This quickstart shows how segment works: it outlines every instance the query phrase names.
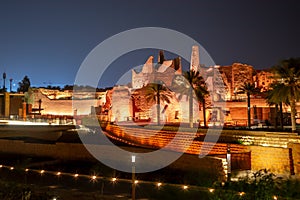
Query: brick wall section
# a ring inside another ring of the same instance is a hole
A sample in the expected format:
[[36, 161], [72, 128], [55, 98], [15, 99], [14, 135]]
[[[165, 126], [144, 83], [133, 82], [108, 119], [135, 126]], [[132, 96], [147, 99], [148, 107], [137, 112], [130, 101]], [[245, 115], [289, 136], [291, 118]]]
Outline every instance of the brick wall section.
[[249, 146], [248, 148], [251, 152], [251, 169], [255, 171], [262, 169], [267, 169], [276, 174], [284, 174], [289, 175], [290, 173], [289, 149], [287, 148], [266, 147], [261, 146]]
[[[251, 164], [248, 164], [248, 160], [245, 158], [246, 154], [236, 158], [238, 164], [246, 164], [246, 166], [236, 166], [245, 169], [250, 167], [247, 166], [251, 165], [251, 169], [255, 171], [262, 169], [267, 169], [276, 174], [283, 174], [290, 175], [291, 171], [291, 163], [293, 163], [295, 169], [295, 173], [299, 175], [300, 169], [300, 143], [293, 144], [291, 143], [288, 144], [289, 140], [299, 140], [299, 136], [281, 133], [274, 133], [274, 135], [267, 135], [270, 133], [264, 132], [256, 133], [250, 132], [250, 136], [245, 137], [254, 137], [250, 139], [262, 145], [266, 144], [271, 146], [255, 146], [257, 145], [250, 146], [234, 144], [230, 145], [232, 153], [240, 153], [251, 152]], [[171, 134], [163, 131], [159, 131], [155, 134], [153, 130], [129, 128], [124, 127], [110, 126], [109, 130], [115, 133], [118, 138], [123, 138], [126, 142], [127, 138], [132, 143], [146, 147], [154, 148], [161, 148], [171, 141], [175, 134], [176, 133]], [[202, 141], [194, 141], [185, 152], [190, 154], [199, 155], [200, 149], [206, 146], [204, 149], [210, 148], [208, 155], [222, 155], [226, 154], [227, 148], [227, 144], [223, 143], [211, 144], [208, 143], [204, 146]], [[185, 138], [182, 138], [182, 141], [176, 145], [172, 146], [168, 146], [169, 149], [175, 151], [181, 151], [185, 143]], [[291, 162], [289, 154], [289, 148], [292, 148], [293, 162]], [[280, 147], [271, 147], [273, 145]]]
[[[193, 140], [194, 134], [188, 132], [181, 135], [176, 135], [176, 132], [165, 131], [151, 130], [134, 128], [124, 127], [110, 125], [105, 128], [110, 132], [110, 133], [121, 139], [130, 143], [130, 144], [134, 144], [138, 146], [151, 148], [155, 149], [159, 149], [165, 147], [169, 150], [171, 150], [179, 152], [183, 152], [191, 154], [199, 155], [200, 153], [205, 155], [226, 154], [227, 152], [227, 144], [223, 143], [215, 143], [217, 144], [206, 142], [198, 141], [194, 141], [188, 146], [189, 141]], [[231, 144], [230, 146], [231, 152], [235, 153], [246, 152], [248, 151], [247, 146], [236, 144]], [[176, 142], [172, 141], [175, 135], [179, 138]]]
[[300, 144], [298, 143], [290, 143], [287, 145], [289, 146], [287, 147], [292, 149], [292, 155], [293, 159], [294, 167], [295, 174], [298, 174], [299, 176], [300, 172]]
[[290, 143], [300, 143], [300, 136], [297, 135], [297, 133], [279, 132], [254, 131], [238, 130], [223, 130], [221, 135], [219, 139], [219, 142], [227, 143], [236, 142], [238, 141], [246, 145], [256, 145], [263, 146], [280, 147], [287, 148], [287, 144]]

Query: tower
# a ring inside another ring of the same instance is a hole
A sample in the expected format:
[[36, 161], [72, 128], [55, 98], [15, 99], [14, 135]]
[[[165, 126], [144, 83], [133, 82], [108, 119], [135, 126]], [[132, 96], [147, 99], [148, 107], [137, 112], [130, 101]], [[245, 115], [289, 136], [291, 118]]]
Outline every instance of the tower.
[[191, 59], [190, 66], [190, 70], [199, 71], [200, 69], [200, 64], [199, 51], [199, 47], [195, 45], [193, 46], [192, 47]]

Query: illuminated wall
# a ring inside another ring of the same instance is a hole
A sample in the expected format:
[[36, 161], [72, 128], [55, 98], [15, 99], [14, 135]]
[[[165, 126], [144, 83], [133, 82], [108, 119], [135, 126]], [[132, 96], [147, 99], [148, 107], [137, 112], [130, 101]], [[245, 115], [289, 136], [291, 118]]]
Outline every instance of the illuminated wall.
[[[39, 108], [39, 100], [42, 100], [41, 107], [43, 109], [41, 112], [42, 115], [73, 115], [75, 110], [78, 116], [79, 115], [89, 115], [91, 112], [91, 106], [97, 107], [105, 104], [105, 98], [91, 99], [79, 99], [73, 100], [75, 103], [76, 107], [72, 108], [72, 100], [70, 99], [51, 99], [46, 95], [45, 94], [45, 89], [33, 89], [33, 98], [32, 100], [33, 108]], [[68, 93], [65, 95], [67, 96], [70, 94]], [[85, 95], [92, 95], [89, 93]], [[62, 96], [62, 92], [60, 95]]]

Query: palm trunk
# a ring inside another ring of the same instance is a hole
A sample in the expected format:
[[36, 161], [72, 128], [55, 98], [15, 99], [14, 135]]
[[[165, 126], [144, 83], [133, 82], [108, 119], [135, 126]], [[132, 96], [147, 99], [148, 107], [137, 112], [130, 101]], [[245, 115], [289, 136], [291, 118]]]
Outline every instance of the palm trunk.
[[202, 102], [203, 112], [203, 117], [204, 123], [204, 127], [207, 127], [206, 120], [206, 108], [205, 103], [205, 99], [204, 97]]
[[247, 93], [247, 102], [248, 106], [247, 104], [248, 119], [248, 127], [250, 130], [251, 126], [251, 118], [250, 107], [251, 109], [250, 104], [250, 93]]
[[283, 110], [282, 103], [281, 101], [279, 105], [280, 107], [280, 124], [282, 131], [283, 129]]
[[157, 125], [160, 125], [160, 93], [158, 89], [157, 94]]
[[192, 89], [190, 89], [189, 94], [189, 124], [190, 128], [193, 128], [193, 96]]
[[292, 131], [293, 133], [296, 132], [296, 117], [295, 119], [296, 112], [296, 108], [295, 99], [293, 95], [291, 93], [291, 100], [290, 104], [291, 110], [291, 117], [292, 127]]
[[276, 130], [277, 128], [278, 122], [277, 124], [278, 118], [278, 104], [276, 104], [275, 107], [275, 123], [274, 124]]

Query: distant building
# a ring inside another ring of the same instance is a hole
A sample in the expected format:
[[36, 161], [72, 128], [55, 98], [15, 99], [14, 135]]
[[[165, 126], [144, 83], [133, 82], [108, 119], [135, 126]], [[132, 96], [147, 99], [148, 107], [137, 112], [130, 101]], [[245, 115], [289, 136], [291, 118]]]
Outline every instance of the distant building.
[[6, 118], [20, 118], [23, 116], [23, 112], [24, 108], [26, 112], [26, 105], [25, 103], [25, 108], [23, 104], [24, 98], [24, 94], [19, 94], [4, 92], [5, 93], [0, 93], [0, 116]]
[[238, 96], [242, 96], [238, 94], [239, 90], [244, 84], [245, 83], [252, 83], [254, 82], [253, 77], [255, 73], [253, 66], [245, 64], [239, 63], [233, 63], [232, 65], [228, 66], [221, 66], [220, 68], [220, 72], [222, 75], [223, 80], [225, 85], [226, 95], [226, 100], [234, 100], [238, 98]]
[[157, 80], [160, 80], [164, 82], [168, 87], [172, 85], [172, 81], [175, 75], [182, 75], [181, 57], [178, 57], [172, 60], [165, 60], [164, 54], [163, 51], [160, 51], [158, 59], [158, 63], [156, 64], [153, 62], [154, 58], [153, 56], [150, 56], [145, 63], [142, 68], [140, 72], [135, 69], [132, 70], [132, 87], [133, 89], [137, 89], [141, 88], [149, 83], [154, 83], [156, 79]]
[[253, 78], [256, 86], [257, 87], [261, 88], [261, 92], [262, 92], [266, 91], [270, 89], [270, 85], [275, 81], [273, 77], [275, 75], [269, 70], [256, 70], [256, 74]]
[[[41, 106], [43, 110], [41, 112], [42, 115], [87, 115], [91, 114], [91, 106], [95, 107], [104, 106], [106, 99], [106, 92], [83, 92], [79, 94], [77, 91], [75, 96], [72, 91], [67, 91], [49, 90], [41, 88], [36, 88], [31, 90], [33, 91], [32, 99], [32, 104], [33, 108], [39, 108], [39, 103], [41, 100]], [[72, 101], [81, 102], [79, 103], [73, 103], [78, 107], [73, 107]]]
[[[112, 122], [123, 121], [146, 121], [157, 122], [157, 113], [155, 103], [146, 101], [143, 87], [150, 83], [154, 83], [158, 80], [162, 81], [169, 89], [175, 79], [183, 75], [182, 72], [181, 57], [177, 57], [169, 60], [165, 58], [163, 51], [160, 51], [158, 56], [157, 63], [154, 62], [154, 57], [150, 56], [140, 70], [132, 69], [132, 83], [126, 86], [116, 86], [111, 89], [103, 90], [96, 92], [85, 90], [75, 93], [71, 90], [67, 90], [63, 91], [43, 88], [32, 88], [27, 94], [14, 94], [6, 93], [0, 94], [0, 115], [3, 117], [17, 117], [41, 115], [48, 116], [74, 116], [101, 115], [101, 119], [107, 120]], [[227, 66], [200, 66], [199, 47], [193, 46], [192, 48], [190, 69], [200, 72], [207, 84], [208, 91], [213, 95], [206, 98], [206, 118], [208, 123], [215, 121], [233, 125], [247, 125], [247, 108], [246, 95], [239, 92], [241, 88], [246, 83], [252, 83], [263, 92], [269, 90], [271, 85], [274, 81], [272, 72], [269, 70], [254, 70], [253, 66], [247, 64], [237, 63]], [[173, 92], [173, 98], [171, 98], [171, 103], [161, 102], [161, 120], [172, 123], [182, 122], [186, 123], [189, 122], [189, 107], [188, 98], [184, 97], [180, 100]], [[262, 95], [251, 95], [251, 124], [262, 124], [267, 122], [274, 124], [276, 115], [274, 106], [269, 106], [266, 102]], [[201, 112], [202, 107], [196, 102], [194, 105], [194, 113], [199, 113], [193, 116], [193, 122], [203, 124], [203, 112]], [[286, 124], [289, 124], [290, 116], [290, 106], [283, 105], [283, 110], [285, 114]], [[300, 105], [298, 101], [296, 110], [300, 110]], [[298, 113], [298, 117], [300, 120], [300, 113]]]

